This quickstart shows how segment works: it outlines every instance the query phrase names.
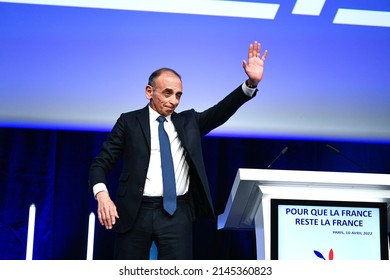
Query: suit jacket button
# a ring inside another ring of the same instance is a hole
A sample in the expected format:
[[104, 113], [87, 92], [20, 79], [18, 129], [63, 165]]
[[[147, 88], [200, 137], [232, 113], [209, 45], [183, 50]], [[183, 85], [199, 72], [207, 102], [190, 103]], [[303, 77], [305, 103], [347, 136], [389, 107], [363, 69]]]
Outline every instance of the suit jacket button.
[[144, 187], [139, 187], [139, 192], [143, 192], [144, 191]]

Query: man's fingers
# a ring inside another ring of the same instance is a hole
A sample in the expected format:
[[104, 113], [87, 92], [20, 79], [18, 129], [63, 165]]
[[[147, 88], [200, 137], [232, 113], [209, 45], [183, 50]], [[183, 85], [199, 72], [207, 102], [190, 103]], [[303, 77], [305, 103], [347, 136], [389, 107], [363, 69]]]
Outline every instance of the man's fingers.
[[254, 51], [252, 52], [254, 52], [254, 56], [257, 56], [258, 57], [260, 53], [260, 48], [261, 50], [260, 42], [259, 44], [256, 40], [254, 43], [254, 48], [253, 46]]
[[106, 211], [103, 207], [100, 211], [99, 209], [98, 217], [99, 215], [99, 220], [102, 226], [105, 226], [107, 229], [110, 225], [109, 222], [107, 218], [108, 216], [109, 218], [108, 212], [106, 215]]
[[247, 63], [244, 59], [242, 65], [245, 70], [247, 66]]
[[116, 218], [120, 218], [119, 217], [118, 215], [115, 207], [111, 208], [110, 209], [110, 221], [112, 225], [114, 225], [116, 221]]
[[262, 59], [264, 62], [268, 54], [268, 51], [266, 50], [263, 54]]
[[[248, 54], [248, 58], [251, 59], [249, 58], [259, 57], [260, 59], [261, 49], [261, 44], [259, 42], [255, 41], [254, 42], [254, 43], [249, 45]], [[267, 51], [266, 50], [261, 58], [262, 60], [266, 60], [265, 59], [267, 55]]]
[[111, 229], [114, 224], [115, 224], [116, 220], [116, 218], [119, 218], [115, 205], [112, 204], [114, 203], [105, 203], [101, 206], [103, 207], [99, 207], [98, 214], [99, 222], [100, 222], [103, 227], [104, 225], [107, 229]]

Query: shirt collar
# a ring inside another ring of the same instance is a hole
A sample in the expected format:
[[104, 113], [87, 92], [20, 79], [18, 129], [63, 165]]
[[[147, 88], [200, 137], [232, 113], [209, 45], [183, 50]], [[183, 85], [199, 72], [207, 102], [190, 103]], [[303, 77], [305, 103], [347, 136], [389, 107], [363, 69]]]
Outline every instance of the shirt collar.
[[[155, 111], [150, 105], [148, 106], [149, 110], [149, 114], [150, 120], [156, 121], [157, 119], [160, 115], [157, 111]], [[170, 121], [171, 123], [171, 115], [165, 117], [169, 123]]]

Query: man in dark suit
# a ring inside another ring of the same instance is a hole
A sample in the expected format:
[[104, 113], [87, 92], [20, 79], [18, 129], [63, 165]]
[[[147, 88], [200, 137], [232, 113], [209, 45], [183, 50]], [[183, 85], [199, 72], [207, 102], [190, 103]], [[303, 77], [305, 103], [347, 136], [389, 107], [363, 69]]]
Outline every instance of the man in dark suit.
[[[261, 46], [256, 40], [248, 49], [248, 61], [243, 60], [243, 67], [248, 79], [216, 105], [202, 112], [191, 110], [176, 113], [175, 110], [179, 104], [182, 93], [182, 83], [180, 75], [172, 69], [162, 68], [152, 73], [146, 87], [146, 96], [149, 101], [148, 106], [138, 110], [121, 114], [90, 168], [89, 182], [98, 204], [98, 216], [100, 223], [108, 229], [112, 229], [116, 232], [115, 259], [149, 259], [150, 244], [154, 241], [158, 250], [158, 259], [192, 259], [192, 223], [198, 217], [215, 217], [202, 154], [201, 137], [224, 123], [245, 103], [256, 95], [258, 83], [262, 80], [265, 60], [267, 56], [267, 50], [260, 56]], [[174, 208], [172, 212], [165, 210], [164, 193], [166, 186], [163, 182], [162, 162], [168, 157], [161, 158], [159, 136], [159, 116], [166, 117], [161, 122], [169, 138], [171, 152], [173, 161], [174, 175], [173, 183], [175, 191]], [[119, 186], [115, 203], [111, 200], [106, 184], [106, 176], [120, 157], [123, 157], [123, 168], [119, 181]]]

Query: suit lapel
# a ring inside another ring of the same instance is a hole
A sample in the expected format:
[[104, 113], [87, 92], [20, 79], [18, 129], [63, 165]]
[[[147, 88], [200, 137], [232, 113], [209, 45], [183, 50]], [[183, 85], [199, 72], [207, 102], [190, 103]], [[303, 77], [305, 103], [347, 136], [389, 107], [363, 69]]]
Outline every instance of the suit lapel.
[[182, 117], [178, 114], [174, 112], [171, 117], [172, 123], [173, 123], [178, 134], [178, 136], [184, 149], [187, 150], [186, 143], [185, 135], [184, 130], [184, 122]]
[[146, 142], [150, 150], [151, 145], [150, 141], [151, 136], [150, 135], [150, 131], [149, 114], [149, 110], [147, 105], [146, 107], [141, 110], [140, 109], [140, 114], [136, 116], [137, 119], [140, 124], [142, 132], [144, 136]]

